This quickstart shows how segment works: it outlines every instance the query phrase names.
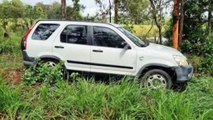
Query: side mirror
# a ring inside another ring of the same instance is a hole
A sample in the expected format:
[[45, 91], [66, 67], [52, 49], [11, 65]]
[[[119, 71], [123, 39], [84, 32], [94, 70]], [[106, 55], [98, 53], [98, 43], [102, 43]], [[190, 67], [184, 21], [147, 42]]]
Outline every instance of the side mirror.
[[130, 49], [131, 49], [131, 48], [128, 43], [125, 42], [127, 41], [123, 41], [121, 44], [122, 48], [126, 49], [124, 50]]

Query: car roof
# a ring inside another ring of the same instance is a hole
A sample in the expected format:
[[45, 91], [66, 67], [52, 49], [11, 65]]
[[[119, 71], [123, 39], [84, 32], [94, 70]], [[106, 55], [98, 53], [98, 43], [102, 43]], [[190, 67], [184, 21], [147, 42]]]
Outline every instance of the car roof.
[[40, 22], [38, 23], [42, 22], [40, 23], [44, 22], [47, 23], [45, 22], [56, 23], [54, 22], [58, 23], [65, 22], [71, 23], [69, 22], [73, 23], [78, 24], [83, 24], [98, 25], [110, 25], [116, 27], [122, 27], [120, 25], [112, 23], [108, 23], [94, 22], [82, 21], [78, 21], [64, 20], [60, 20], [48, 19], [46, 20], [38, 20], [37, 23]]

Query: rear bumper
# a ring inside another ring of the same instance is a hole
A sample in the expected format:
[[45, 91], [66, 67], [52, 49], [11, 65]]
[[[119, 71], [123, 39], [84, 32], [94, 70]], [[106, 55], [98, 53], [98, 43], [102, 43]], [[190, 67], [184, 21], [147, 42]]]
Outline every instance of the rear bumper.
[[177, 78], [177, 82], [186, 82], [191, 80], [193, 75], [193, 67], [190, 65], [186, 67], [182, 67], [180, 66], [175, 68], [175, 70]]
[[23, 60], [24, 66], [29, 67], [33, 65], [34, 65], [35, 61], [35, 59], [31, 57], [30, 58], [24, 49], [22, 52], [23, 58], [24, 62]]

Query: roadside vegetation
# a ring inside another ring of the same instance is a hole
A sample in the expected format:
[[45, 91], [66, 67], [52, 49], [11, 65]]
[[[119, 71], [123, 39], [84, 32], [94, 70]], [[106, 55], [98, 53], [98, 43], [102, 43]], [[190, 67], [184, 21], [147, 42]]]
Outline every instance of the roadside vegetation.
[[[167, 119], [186, 120], [193, 119], [204, 120], [213, 119], [213, 79], [209, 77], [194, 78], [185, 91], [180, 93], [169, 90], [153, 90], [142, 88], [140, 86], [137, 82], [127, 77], [120, 81], [107, 84], [100, 82], [96, 82], [92, 79], [87, 79], [76, 74], [72, 76], [73, 82], [62, 80], [58, 74], [51, 74], [52, 76], [46, 72], [37, 73], [37, 76], [31, 76], [35, 71], [28, 70], [24, 77], [24, 82], [18, 85], [13, 85], [9, 84], [0, 77], [0, 118], [5, 119], [78, 119], [149, 119], [156, 119], [169, 120]], [[44, 77], [40, 82], [32, 83], [35, 80], [40, 76]], [[39, 69], [46, 71], [47, 67], [45, 65]], [[30, 78], [32, 81], [28, 82]]]

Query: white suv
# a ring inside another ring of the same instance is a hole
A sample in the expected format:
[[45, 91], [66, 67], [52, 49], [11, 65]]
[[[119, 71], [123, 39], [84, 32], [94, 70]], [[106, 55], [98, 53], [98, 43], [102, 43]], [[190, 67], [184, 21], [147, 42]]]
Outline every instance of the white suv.
[[27, 32], [23, 39], [22, 44], [23, 57], [25, 66], [31, 66], [35, 64], [37, 58], [51, 65], [54, 65], [60, 61], [64, 61], [64, 64], [67, 70], [82, 71], [98, 73], [125, 75], [135, 76], [135, 78], [141, 81], [146, 87], [161, 87], [170, 88], [172, 84], [180, 82], [185, 83], [192, 78], [193, 71], [193, 67], [187, 63], [187, 60], [185, 56], [175, 49], [157, 44], [147, 43], [135, 36], [131, 33], [118, 25], [105, 23], [80, 22], [66, 21], [41, 20], [36, 23], [34, 27]]

